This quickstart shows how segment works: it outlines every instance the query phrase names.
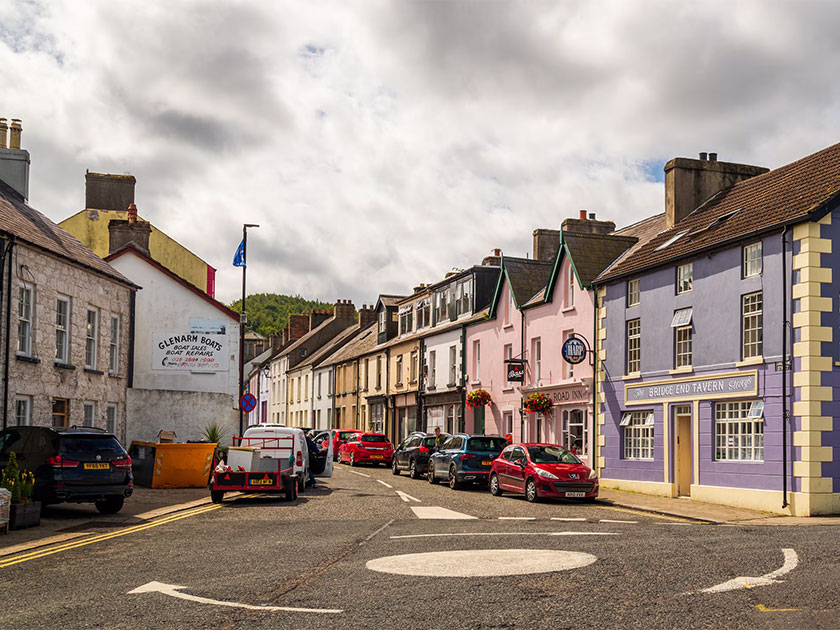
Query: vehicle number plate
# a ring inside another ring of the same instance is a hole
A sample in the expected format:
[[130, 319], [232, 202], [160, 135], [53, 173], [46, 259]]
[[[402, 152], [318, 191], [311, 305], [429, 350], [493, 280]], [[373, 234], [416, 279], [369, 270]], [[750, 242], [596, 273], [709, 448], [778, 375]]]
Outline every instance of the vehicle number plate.
[[110, 468], [110, 463], [84, 463], [84, 470], [106, 470]]
[[566, 491], [565, 496], [569, 498], [585, 498], [586, 494], [585, 492], [567, 492]]
[[275, 482], [271, 479], [250, 479], [249, 482], [250, 485], [273, 485], [274, 483]]
[[481, 463], [482, 465], [487, 466], [491, 465], [492, 463], [492, 461], [487, 460], [483, 460]]
[[371, 458], [374, 459], [381, 459], [384, 457], [381, 455], [371, 455]]

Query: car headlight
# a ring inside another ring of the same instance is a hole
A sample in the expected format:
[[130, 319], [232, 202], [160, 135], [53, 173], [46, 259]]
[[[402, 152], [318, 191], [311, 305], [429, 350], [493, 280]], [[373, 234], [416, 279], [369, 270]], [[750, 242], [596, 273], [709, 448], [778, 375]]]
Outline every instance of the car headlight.
[[558, 479], [558, 477], [552, 473], [546, 470], [542, 469], [538, 467], [533, 468], [537, 474], [542, 477], [548, 479]]
[[597, 472], [593, 469], [591, 469], [590, 472], [588, 479], [589, 480], [597, 480]]

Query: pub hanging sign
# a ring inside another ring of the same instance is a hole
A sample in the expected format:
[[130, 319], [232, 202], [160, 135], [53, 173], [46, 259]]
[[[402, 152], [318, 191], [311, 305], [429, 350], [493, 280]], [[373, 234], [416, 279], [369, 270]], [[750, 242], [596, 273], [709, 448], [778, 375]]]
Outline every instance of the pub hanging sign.
[[506, 362], [507, 382], [524, 382], [525, 370], [525, 363], [521, 360], [507, 360]]

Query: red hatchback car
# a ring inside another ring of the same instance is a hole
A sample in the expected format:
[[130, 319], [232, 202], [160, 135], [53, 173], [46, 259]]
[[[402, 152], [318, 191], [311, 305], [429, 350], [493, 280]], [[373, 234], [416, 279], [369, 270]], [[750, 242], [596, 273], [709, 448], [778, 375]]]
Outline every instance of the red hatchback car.
[[594, 501], [599, 491], [599, 484], [597, 476], [594, 471], [584, 464], [570, 451], [559, 445], [528, 443], [508, 445], [492, 463], [489, 486], [492, 495], [498, 496], [505, 492], [524, 493], [528, 501], [535, 502], [542, 498], [572, 498]]
[[333, 437], [333, 449], [334, 459], [338, 462], [340, 455], [340, 447], [351, 438], [364, 432], [355, 430], [338, 429], [332, 431]]
[[352, 466], [362, 463], [384, 464], [390, 466], [394, 451], [393, 446], [385, 435], [381, 433], [369, 433], [360, 433], [352, 436], [339, 448], [339, 462], [348, 462]]

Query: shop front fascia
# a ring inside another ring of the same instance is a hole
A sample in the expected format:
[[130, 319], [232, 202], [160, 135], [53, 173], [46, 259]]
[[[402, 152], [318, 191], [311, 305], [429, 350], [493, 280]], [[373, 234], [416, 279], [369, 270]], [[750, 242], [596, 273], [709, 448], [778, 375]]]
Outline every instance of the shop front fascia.
[[585, 463], [589, 463], [593, 449], [593, 438], [591, 430], [592, 420], [592, 378], [585, 378], [578, 382], [534, 388], [526, 388], [522, 390], [523, 399], [534, 393], [542, 393], [551, 400], [553, 406], [549, 414], [525, 414], [526, 432], [527, 441], [536, 441], [560, 444], [576, 453]]

